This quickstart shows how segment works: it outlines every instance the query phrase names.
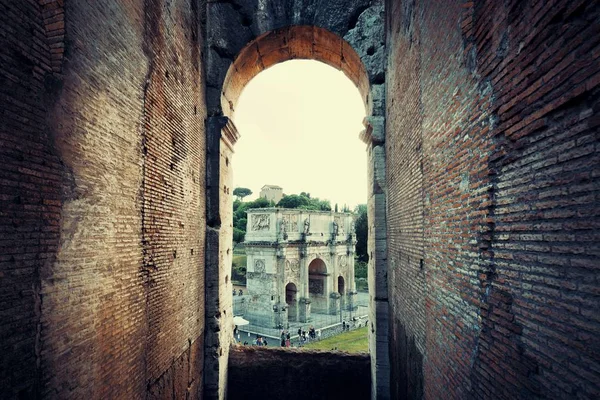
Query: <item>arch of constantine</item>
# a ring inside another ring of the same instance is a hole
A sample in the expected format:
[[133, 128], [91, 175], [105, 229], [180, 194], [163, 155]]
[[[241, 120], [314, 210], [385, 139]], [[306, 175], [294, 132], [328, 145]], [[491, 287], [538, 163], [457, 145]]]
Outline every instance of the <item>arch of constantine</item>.
[[289, 322], [310, 322], [311, 312], [335, 314], [343, 307], [352, 307], [355, 294], [354, 263], [354, 252], [356, 241], [354, 226], [354, 216], [349, 213], [342, 213], [270, 208], [248, 210], [248, 218], [246, 239], [244, 243], [247, 257], [247, 288], [250, 299], [246, 316], [253, 324], [269, 327], [285, 326]]

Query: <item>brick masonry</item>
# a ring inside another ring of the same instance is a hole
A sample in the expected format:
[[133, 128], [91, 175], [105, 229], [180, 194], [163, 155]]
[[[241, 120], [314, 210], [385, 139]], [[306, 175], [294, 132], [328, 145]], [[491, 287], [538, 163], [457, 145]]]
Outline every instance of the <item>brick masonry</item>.
[[71, 2], [67, 1], [1, 1], [2, 34], [0, 152], [1, 166], [0, 271], [2, 326], [1, 330], [0, 383], [3, 398], [155, 398], [197, 396], [202, 387], [204, 307], [204, 129], [205, 107], [201, 55], [202, 39], [199, 3], [184, 1], [117, 1]]
[[[328, 41], [333, 47], [309, 51], [307, 56], [343, 65], [344, 43], [350, 44], [362, 62], [371, 88], [361, 87], [369, 114], [363, 136], [369, 146], [369, 197], [371, 270], [371, 397], [405, 398], [600, 398], [599, 302], [599, 163], [600, 5], [592, 0], [522, 0], [463, 2], [409, 0], [387, 1], [384, 38], [382, 0], [274, 1], [101, 0], [93, 1], [35, 0], [0, 0], [0, 383], [3, 398], [221, 398], [227, 395], [227, 362], [245, 354], [227, 355], [225, 341], [205, 339], [205, 323], [228, 306], [221, 289], [228, 287], [228, 274], [217, 266], [226, 263], [228, 220], [210, 207], [226, 208], [228, 151], [221, 147], [207, 163], [206, 115], [221, 118], [225, 78], [237, 54], [251, 41], [272, 30], [282, 33], [289, 24], [321, 27], [345, 40]], [[206, 167], [215, 162], [218, 186], [206, 188]], [[216, 321], [211, 332], [226, 338], [229, 327]], [[205, 280], [206, 261], [215, 262], [216, 273]], [[244, 380], [235, 361], [228, 372]], [[344, 367], [344, 361], [332, 358], [328, 368]], [[349, 76], [361, 69], [347, 67]]]
[[599, 396], [600, 370], [597, 336], [600, 326], [597, 268], [600, 263], [598, 245], [599, 153], [598, 137], [599, 51], [599, 8], [596, 1], [427, 2], [410, 0], [387, 3], [388, 80], [387, 91], [387, 156], [389, 261], [389, 286], [391, 317], [392, 397], [399, 398], [592, 398]]
[[366, 354], [349, 354], [341, 352], [327, 352], [299, 349], [279, 349], [237, 346], [231, 349], [229, 360], [229, 399], [290, 399], [367, 399], [370, 395], [370, 357]]

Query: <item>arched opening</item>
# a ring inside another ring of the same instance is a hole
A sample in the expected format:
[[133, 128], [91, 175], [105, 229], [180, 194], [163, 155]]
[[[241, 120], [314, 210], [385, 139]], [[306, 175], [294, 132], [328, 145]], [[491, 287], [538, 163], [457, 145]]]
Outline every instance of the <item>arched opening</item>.
[[[358, 138], [367, 144], [365, 172], [380, 186], [370, 184], [361, 187], [383, 187], [383, 114], [384, 110], [383, 85], [375, 82], [372, 89], [367, 71], [360, 57], [351, 46], [339, 36], [322, 28], [311, 26], [291, 26], [266, 33], [256, 38], [240, 51], [228, 68], [224, 80], [208, 92], [209, 116], [207, 123], [207, 146], [209, 157], [207, 161], [207, 218], [209, 226], [219, 227], [220, 242], [227, 246], [233, 233], [232, 198], [229, 194], [237, 185], [232, 180], [236, 159], [232, 159], [234, 147], [241, 155], [240, 146], [235, 144], [240, 136], [236, 126], [240, 96], [248, 83], [263, 71], [285, 61], [300, 59], [318, 61], [340, 70], [355, 86], [360, 97], [362, 109], [360, 115], [362, 122], [358, 128], [344, 131], [348, 136], [342, 142], [353, 141], [364, 149]], [[336, 229], [335, 234], [328, 231], [332, 222], [316, 224], [312, 219], [308, 227], [302, 225], [305, 217], [282, 224], [277, 210], [270, 218], [265, 212], [253, 217], [262, 223], [254, 224], [252, 219], [247, 219], [247, 233], [252, 232], [256, 243], [280, 243], [296, 233], [303, 246], [293, 258], [298, 264], [290, 264], [289, 273], [297, 286], [297, 325], [312, 322], [311, 310], [316, 314], [340, 315], [339, 295], [334, 288], [334, 275], [338, 270], [327, 271], [328, 264], [333, 268], [337, 265], [336, 252], [330, 248], [317, 249], [314, 242], [318, 240], [342, 245], [348, 237]], [[252, 293], [248, 282], [248, 297], [250, 304], [259, 305], [256, 316], [275, 327], [287, 317], [286, 312], [294, 313], [286, 303], [288, 275], [286, 259], [291, 252], [287, 245], [277, 248], [273, 247], [273, 255], [262, 249], [247, 253], [248, 278], [256, 281], [257, 293]], [[356, 158], [346, 157], [344, 161], [327, 170], [332, 173], [345, 174], [350, 163], [358, 164]], [[302, 153], [303, 158], [294, 164], [299, 168], [317, 159], [314, 154]], [[207, 250], [209, 261], [213, 259], [223, 263], [216, 248]], [[367, 202], [383, 197], [383, 193], [375, 193], [370, 188], [367, 194]], [[268, 158], [269, 152], [256, 151], [256, 159]], [[265, 268], [260, 270], [253, 268], [259, 260], [264, 261]], [[219, 332], [219, 342], [227, 341], [227, 332]], [[295, 156], [299, 152], [293, 147], [288, 154]], [[322, 165], [333, 165], [328, 156]], [[270, 169], [279, 169], [281, 165], [271, 163]], [[219, 272], [230, 267], [220, 264]], [[214, 347], [209, 340], [206, 345], [209, 350]], [[336, 103], [332, 102], [322, 109], [331, 108]], [[253, 321], [253, 315], [248, 311], [248, 319]], [[344, 227], [344, 233], [350, 229], [350, 224]], [[279, 183], [265, 181], [265, 185]], [[377, 140], [378, 150], [373, 150]], [[207, 276], [213, 276], [207, 269]], [[223, 287], [215, 283], [214, 287]]]
[[340, 275], [338, 278], [338, 293], [342, 296], [344, 296], [345, 292], [345, 285], [343, 276]]
[[312, 308], [313, 312], [322, 313], [328, 313], [328, 296], [327, 296], [329, 284], [329, 276], [325, 262], [321, 259], [317, 258], [310, 262], [308, 269], [308, 277], [309, 297], [312, 303]]
[[286, 285], [285, 290], [285, 296], [286, 302], [288, 306], [288, 322], [295, 322], [298, 320], [297, 293], [297, 286], [291, 282]]
[[[207, 233], [207, 241], [219, 239], [219, 245], [207, 247], [207, 287], [222, 288], [223, 271], [227, 271], [220, 256], [232, 242], [224, 238], [232, 233], [231, 211], [233, 198], [223, 194], [225, 183], [231, 184], [232, 165], [236, 163], [231, 157], [238, 138], [234, 117], [240, 112], [238, 100], [247, 83], [264, 70], [288, 60], [312, 60], [321, 62], [342, 71], [358, 90], [366, 116], [360, 129], [346, 131], [349, 137], [359, 137], [366, 144], [368, 184], [367, 200], [374, 215], [369, 216], [371, 221], [385, 221], [385, 134], [385, 67], [383, 25], [383, 5], [373, 4], [359, 15], [355, 6], [338, 10], [342, 18], [348, 17], [348, 22], [341, 25], [303, 16], [302, 12], [294, 12], [276, 24], [264, 24], [265, 20], [260, 16], [250, 30], [241, 26], [230, 16], [229, 3], [210, 3], [210, 10], [225, 18], [213, 19], [215, 32], [221, 32], [224, 21], [236, 27], [235, 34], [227, 37], [217, 34], [208, 36], [208, 66], [206, 75], [207, 133], [207, 225], [216, 230]], [[336, 269], [337, 263], [329, 249], [321, 250], [309, 249], [308, 242], [316, 237], [311, 231], [301, 256], [297, 257], [299, 267], [289, 269], [299, 276], [293, 280], [298, 288], [299, 319], [310, 319], [310, 310], [320, 307], [309, 298], [307, 262], [315, 257], [324, 258], [328, 266]], [[377, 330], [375, 310], [385, 310], [387, 306], [375, 306], [377, 302], [388, 303], [382, 287], [370, 297], [372, 327], [370, 336], [371, 350], [386, 346], [387, 332]], [[269, 304], [272, 310], [281, 310], [285, 294], [285, 276], [280, 277], [270, 290], [278, 295], [265, 297], [265, 313]], [[224, 345], [229, 333], [222, 329], [214, 341], [209, 335], [206, 344], [207, 355]], [[267, 264], [265, 274], [280, 274], [284, 267], [285, 250]], [[208, 315], [213, 312], [222, 314], [230, 300], [219, 297], [207, 306]], [[324, 303], [339, 304], [339, 295], [334, 287], [332, 274]], [[372, 243], [382, 243], [386, 233], [385, 223], [379, 223], [372, 231], [377, 240]], [[383, 270], [385, 266], [384, 252], [373, 248], [371, 252], [383, 258], [371, 263], [371, 267]], [[346, 162], [329, 169], [327, 173], [343, 171], [349, 163], [360, 164], [349, 157]], [[273, 223], [256, 232], [267, 238], [267, 230], [280, 232], [280, 226]], [[227, 363], [227, 352], [215, 356], [214, 364]], [[291, 235], [289, 223], [277, 240]], [[353, 279], [347, 276], [346, 290], [352, 287]], [[329, 4], [320, 15], [326, 15], [332, 8]], [[254, 275], [258, 278], [263, 276], [254, 270]], [[219, 386], [208, 378], [207, 383]], [[248, 271], [254, 262], [248, 261]], [[213, 322], [207, 318], [207, 327]], [[352, 15], [345, 15], [352, 8]], [[257, 158], [265, 158], [261, 152]], [[257, 252], [255, 258], [263, 257]], [[340, 272], [332, 269], [331, 274]], [[354, 27], [348, 30], [342, 26]], [[272, 29], [275, 25], [283, 28]]]
[[286, 61], [296, 59], [313, 60], [320, 61], [342, 71], [354, 84], [358, 89], [365, 105], [366, 114], [371, 115], [372, 101], [369, 96], [370, 85], [368, 75], [360, 57], [348, 42], [337, 35], [323, 28], [305, 25], [299, 25], [277, 29], [266, 33], [258, 37], [243, 48], [229, 68], [224, 80], [221, 95], [221, 107], [224, 115], [233, 118], [240, 95], [249, 81], [261, 72], [276, 64]]

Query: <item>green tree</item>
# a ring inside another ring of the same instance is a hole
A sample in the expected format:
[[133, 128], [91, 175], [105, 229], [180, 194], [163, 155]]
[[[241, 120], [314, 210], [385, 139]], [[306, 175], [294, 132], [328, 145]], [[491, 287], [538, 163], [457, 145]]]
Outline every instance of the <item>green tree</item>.
[[301, 192], [300, 195], [293, 194], [291, 195], [286, 195], [281, 199], [277, 205], [278, 207], [289, 208], [293, 208], [310, 210], [321, 211], [331, 211], [331, 203], [327, 200], [322, 200], [318, 198], [311, 198], [309, 193]]
[[244, 241], [246, 231], [234, 227], [233, 230], [233, 242], [236, 243], [240, 243]]
[[368, 228], [367, 205], [363, 204], [357, 206], [354, 212], [358, 215], [355, 221], [355, 229], [357, 241], [356, 248], [356, 253], [358, 260], [364, 262], [368, 262], [369, 258], [367, 251]]
[[234, 189], [233, 194], [235, 196], [240, 200], [243, 200], [243, 198], [248, 196], [252, 194], [253, 192], [248, 188], [239, 187]]
[[302, 195], [298, 195], [292, 194], [294, 195], [286, 195], [278, 202], [277, 206], [285, 208], [305, 208], [309, 206], [310, 202], [310, 198]]

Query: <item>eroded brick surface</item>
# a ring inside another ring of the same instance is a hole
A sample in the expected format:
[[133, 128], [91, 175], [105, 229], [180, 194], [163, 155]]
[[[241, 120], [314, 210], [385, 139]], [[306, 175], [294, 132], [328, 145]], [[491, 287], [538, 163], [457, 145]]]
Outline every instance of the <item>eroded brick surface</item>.
[[201, 39], [199, 5], [185, 1], [123, 1], [67, 2], [59, 1], [2, 1], [2, 35], [0, 151], [1, 162], [0, 265], [2, 308], [0, 383], [3, 397], [92, 398], [196, 397], [202, 387], [204, 307], [204, 86], [200, 61]]
[[600, 371], [597, 343], [592, 339], [599, 329], [597, 288], [598, 242], [598, 133], [598, 39], [598, 4], [588, 1], [450, 3], [446, 2], [389, 1], [388, 6], [388, 57], [387, 118], [389, 273], [391, 319], [392, 394], [398, 398], [533, 398], [573, 397], [590, 398], [598, 396]]
[[277, 349], [240, 346], [232, 348], [229, 354], [229, 374], [228, 399], [291, 399], [367, 399], [370, 395], [370, 357], [366, 354], [349, 354], [341, 352], [328, 352], [299, 349]]

